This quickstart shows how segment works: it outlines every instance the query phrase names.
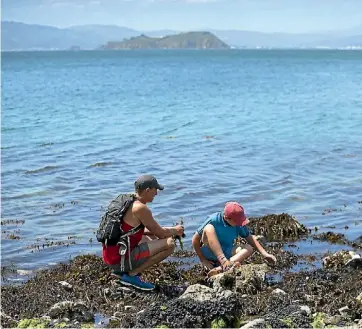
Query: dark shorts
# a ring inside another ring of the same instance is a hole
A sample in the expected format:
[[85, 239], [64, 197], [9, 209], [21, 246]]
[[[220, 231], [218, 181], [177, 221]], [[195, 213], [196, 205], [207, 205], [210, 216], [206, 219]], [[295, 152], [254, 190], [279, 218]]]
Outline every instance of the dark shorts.
[[[150, 257], [150, 251], [147, 243], [144, 242], [136, 246], [131, 252], [130, 257], [132, 268], [132, 269], [129, 266], [128, 255], [126, 255], [125, 262], [125, 268], [124, 272], [131, 272], [129, 271], [136, 269], [145, 263]], [[109, 265], [109, 267], [115, 271], [120, 272], [121, 270], [120, 264], [116, 264], [114, 265]]]

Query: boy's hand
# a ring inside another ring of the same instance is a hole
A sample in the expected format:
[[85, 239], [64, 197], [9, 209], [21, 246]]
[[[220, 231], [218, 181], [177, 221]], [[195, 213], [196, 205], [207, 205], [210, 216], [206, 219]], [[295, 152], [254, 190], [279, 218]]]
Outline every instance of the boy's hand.
[[204, 268], [208, 271], [210, 271], [214, 267], [212, 263], [209, 261], [205, 259], [206, 260], [201, 260], [201, 263], [203, 267]]
[[267, 253], [266, 252], [263, 256], [268, 263], [275, 265], [277, 261], [275, 256], [271, 254]]
[[233, 264], [234, 263], [228, 260], [226, 260], [222, 265], [223, 271], [226, 271], [232, 267]]

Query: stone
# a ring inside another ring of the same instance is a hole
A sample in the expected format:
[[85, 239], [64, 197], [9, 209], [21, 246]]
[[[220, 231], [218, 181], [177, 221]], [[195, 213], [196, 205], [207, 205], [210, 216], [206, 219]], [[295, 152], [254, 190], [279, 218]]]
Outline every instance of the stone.
[[245, 326], [240, 327], [240, 329], [246, 329], [257, 328], [264, 327], [265, 320], [261, 318], [259, 318], [251, 321], [244, 325]]
[[53, 319], [60, 319], [66, 317], [72, 320], [77, 320], [81, 322], [88, 322], [94, 320], [94, 316], [89, 310], [85, 303], [81, 302], [64, 301], [54, 304], [49, 310], [48, 315]]
[[279, 295], [286, 295], [287, 293], [283, 290], [279, 288], [277, 288], [273, 290], [272, 293], [272, 294]]
[[338, 310], [341, 315], [345, 315], [348, 314], [349, 310], [349, 307], [347, 306], [345, 306], [343, 307]]
[[360, 293], [356, 298], [356, 300], [362, 304], [362, 293]]
[[136, 309], [134, 306], [130, 305], [125, 305], [124, 308], [126, 311]]
[[206, 286], [200, 284], [196, 284], [188, 287], [184, 293], [178, 298], [180, 299], [192, 298], [195, 301], [203, 302], [206, 301], [213, 300], [215, 296], [215, 291], [212, 289]]
[[300, 305], [301, 314], [303, 314], [309, 316], [311, 315], [311, 308], [310, 310], [309, 306], [303, 305], [301, 307]]
[[210, 278], [213, 285], [214, 290], [219, 290], [219, 288], [235, 291], [246, 294], [251, 294], [255, 293], [260, 290], [260, 286], [265, 280], [265, 275], [268, 270], [267, 264], [246, 264], [235, 268], [234, 268], [226, 272], [215, 275]]
[[59, 284], [60, 284], [67, 290], [72, 290], [73, 286], [67, 282], [65, 281], [60, 281]]

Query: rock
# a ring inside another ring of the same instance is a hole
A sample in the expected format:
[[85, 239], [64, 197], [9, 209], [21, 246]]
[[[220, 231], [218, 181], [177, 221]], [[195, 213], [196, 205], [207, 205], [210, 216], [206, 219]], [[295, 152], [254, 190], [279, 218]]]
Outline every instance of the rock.
[[72, 320], [77, 320], [81, 322], [85, 322], [94, 321], [94, 316], [88, 309], [85, 303], [81, 302], [63, 301], [52, 306], [48, 312], [50, 317], [54, 319], [58, 319], [66, 317]]
[[119, 286], [115, 289], [118, 291], [123, 291], [125, 293], [131, 293], [134, 291], [131, 289], [126, 287], [120, 286]]
[[59, 284], [60, 284], [67, 290], [72, 290], [73, 286], [67, 282], [65, 281], [60, 281]]
[[313, 296], [311, 295], [305, 294], [305, 300], [308, 302], [313, 300]]
[[336, 326], [341, 322], [342, 318], [340, 315], [328, 316], [327, 314], [324, 319], [324, 322], [326, 326]]
[[232, 269], [228, 271], [214, 276], [209, 279], [212, 281], [214, 290], [219, 290], [219, 288], [226, 289], [239, 292], [243, 294], [255, 294], [256, 292], [261, 290], [261, 286], [265, 279], [265, 275], [269, 267], [265, 264], [246, 264], [239, 267]]
[[337, 252], [332, 255], [325, 257], [322, 261], [323, 265], [327, 268], [336, 268], [345, 266], [349, 266], [353, 268], [362, 268], [362, 260], [361, 256], [354, 251], [348, 250], [350, 251], [343, 250], [338, 252]]
[[281, 295], [285, 295], [287, 294], [284, 290], [277, 288], [273, 290], [272, 293], [272, 294]]
[[131, 305], [127, 305], [125, 306], [124, 307], [125, 311], [137, 309], [133, 306]]
[[13, 319], [12, 318], [1, 311], [0, 312], [0, 324], [2, 328], [6, 328], [15, 327], [17, 326], [17, 321]]
[[361, 303], [362, 306], [362, 293], [360, 293], [356, 298], [357, 301]]
[[192, 300], [202, 302], [212, 300], [215, 296], [215, 291], [212, 289], [206, 286], [200, 284], [196, 284], [188, 287], [184, 293], [178, 298], [180, 299], [184, 299], [191, 298]]
[[305, 305], [304, 305], [300, 307], [301, 313], [305, 315], [309, 316], [311, 315], [311, 311], [309, 307]]
[[345, 315], [349, 313], [349, 307], [347, 306], [345, 306], [343, 307], [338, 310], [341, 315]]
[[247, 329], [256, 328], [265, 327], [264, 322], [265, 324], [265, 320], [261, 318], [257, 319], [256, 319], [249, 322], [245, 325], [239, 328], [242, 329]]

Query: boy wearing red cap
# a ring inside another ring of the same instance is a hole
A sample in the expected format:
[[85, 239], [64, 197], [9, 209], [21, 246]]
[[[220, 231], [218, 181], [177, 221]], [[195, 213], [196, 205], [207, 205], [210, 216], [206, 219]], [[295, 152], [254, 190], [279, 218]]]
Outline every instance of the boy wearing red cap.
[[[203, 266], [208, 272], [208, 276], [214, 275], [235, 266], [239, 265], [252, 254], [254, 249], [260, 252], [268, 262], [275, 264], [276, 260], [275, 256], [266, 252], [265, 250], [253, 235], [251, 235], [247, 227], [249, 221], [246, 217], [242, 206], [236, 202], [227, 202], [223, 211], [211, 215], [198, 229], [194, 235], [192, 241], [193, 246]], [[239, 236], [246, 239], [248, 243], [243, 247], [235, 247], [233, 244], [235, 239]]]

